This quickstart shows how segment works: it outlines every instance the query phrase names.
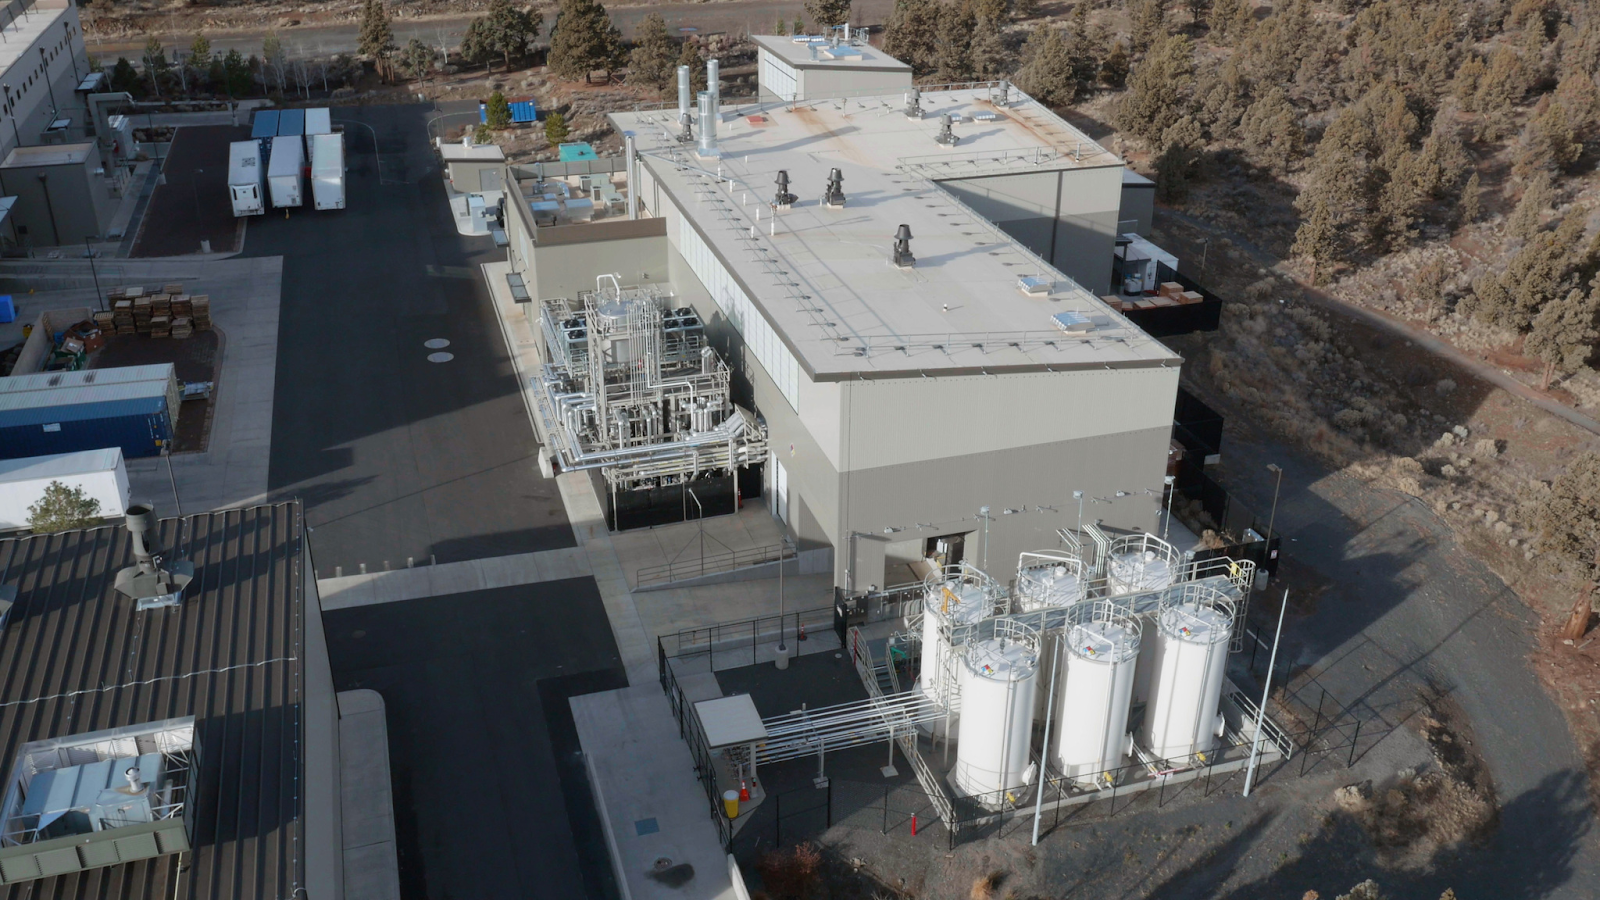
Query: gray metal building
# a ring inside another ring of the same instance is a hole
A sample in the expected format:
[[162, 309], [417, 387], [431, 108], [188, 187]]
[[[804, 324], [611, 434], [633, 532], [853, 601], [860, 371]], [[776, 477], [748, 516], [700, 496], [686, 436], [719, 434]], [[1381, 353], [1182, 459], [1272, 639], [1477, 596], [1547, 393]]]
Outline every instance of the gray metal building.
[[17, 147], [11, 150], [0, 164], [0, 193], [18, 198], [9, 216], [19, 241], [26, 246], [61, 246], [80, 245], [87, 239], [100, 239], [104, 234], [116, 209], [117, 198], [113, 197], [111, 183], [100, 174], [101, 155], [94, 142]]
[[[6, 768], [6, 813], [0, 845], [0, 896], [115, 899], [341, 897], [342, 867], [337, 710], [314, 578], [298, 502], [164, 520], [151, 533], [153, 547], [196, 568], [180, 605], [141, 611], [114, 587], [117, 570], [134, 563], [128, 532], [115, 526], [0, 541], [0, 588], [13, 597], [0, 642], [0, 756]], [[122, 757], [137, 758], [144, 783], [160, 786], [155, 815], [137, 823], [84, 815], [79, 831], [69, 815], [47, 821], [33, 810], [50, 808], [27, 793], [52, 766], [120, 767]], [[180, 753], [161, 741], [163, 734], [185, 738]], [[152, 767], [152, 753], [166, 758]]]
[[[772, 100], [722, 111], [709, 154], [702, 126], [698, 144], [681, 142], [677, 109], [611, 115], [638, 150], [629, 185], [642, 218], [661, 221], [662, 239], [645, 255], [633, 243], [594, 236], [576, 274], [567, 269], [581, 230], [563, 236], [563, 253], [539, 257], [539, 230], [515, 203], [506, 223], [513, 268], [535, 291], [616, 271], [627, 281], [663, 245], [667, 271], [639, 279], [666, 283], [705, 320], [714, 345], [741, 377], [741, 401], [757, 409], [769, 430], [766, 490], [772, 509], [803, 548], [833, 548], [835, 585], [852, 591], [908, 580], [902, 562], [959, 554], [1004, 577], [1021, 551], [1056, 546], [1056, 528], [1096, 519], [1115, 529], [1154, 528], [1163, 484], [1181, 358], [1097, 299], [1107, 289], [1123, 193], [1123, 162], [1043, 106], [1003, 83], [799, 102]], [[908, 228], [915, 265], [897, 266], [895, 238]], [[843, 205], [822, 203], [832, 169], [842, 174]], [[775, 196], [778, 172], [785, 172], [795, 201]]]
[[751, 36], [758, 49], [758, 79], [760, 100], [789, 102], [832, 97], [880, 95], [911, 89], [913, 74], [910, 66], [874, 47], [829, 41], [815, 36]]

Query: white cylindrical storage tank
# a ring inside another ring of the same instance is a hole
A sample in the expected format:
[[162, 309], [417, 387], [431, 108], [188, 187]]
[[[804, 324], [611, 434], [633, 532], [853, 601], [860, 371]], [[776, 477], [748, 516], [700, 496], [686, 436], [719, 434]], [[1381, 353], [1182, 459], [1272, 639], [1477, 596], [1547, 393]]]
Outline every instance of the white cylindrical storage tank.
[[[946, 641], [946, 622], [951, 628], [977, 623], [992, 613], [993, 591], [983, 582], [953, 577], [942, 581], [930, 581], [925, 591], [922, 625], [922, 660], [918, 686], [925, 696], [941, 705], [945, 703], [945, 694], [956, 687], [956, 680], [960, 677], [959, 662], [949, 659], [950, 649]], [[946, 721], [937, 721], [930, 726], [935, 736], [945, 736], [959, 718], [959, 713], [952, 713]]]
[[1056, 716], [1056, 763], [1066, 776], [1083, 782], [1111, 783], [1103, 776], [1123, 767], [1128, 749], [1128, 720], [1141, 637], [1136, 620], [1108, 617], [1069, 626], [1065, 639], [1065, 676], [1059, 691], [1061, 697]]
[[1138, 535], [1131, 539], [1125, 538], [1113, 542], [1109, 551], [1106, 568], [1107, 588], [1111, 595], [1162, 590], [1176, 583], [1181, 556], [1173, 546], [1151, 535]]
[[[1034, 612], [1042, 609], [1071, 607], [1085, 600], [1087, 595], [1087, 580], [1084, 576], [1085, 566], [1081, 559], [1057, 551], [1023, 552], [1019, 557], [1014, 610], [1020, 613]], [[1040, 653], [1042, 676], [1037, 690], [1034, 715], [1035, 723], [1042, 727], [1045, 720], [1045, 707], [1050, 701], [1051, 660], [1056, 658], [1056, 645], [1062, 633], [1055, 625], [1058, 620], [1053, 618], [1048, 621], [1051, 629], [1042, 636]], [[1058, 679], [1062, 677], [1059, 671], [1053, 676]]]
[[957, 759], [953, 774], [956, 787], [966, 796], [973, 796], [990, 806], [1003, 802], [1002, 791], [1015, 791], [1023, 786], [1028, 775], [1034, 695], [1037, 688], [1038, 657], [1035, 648], [1026, 642], [1001, 637], [970, 644], [962, 656], [961, 683], [962, 716], [957, 727]]
[[1141, 733], [1144, 746], [1157, 758], [1182, 762], [1211, 750], [1221, 729], [1220, 702], [1233, 623], [1234, 605], [1226, 596], [1209, 588], [1185, 593], [1164, 603], [1156, 617], [1158, 652], [1157, 667], [1150, 684], [1150, 697]]

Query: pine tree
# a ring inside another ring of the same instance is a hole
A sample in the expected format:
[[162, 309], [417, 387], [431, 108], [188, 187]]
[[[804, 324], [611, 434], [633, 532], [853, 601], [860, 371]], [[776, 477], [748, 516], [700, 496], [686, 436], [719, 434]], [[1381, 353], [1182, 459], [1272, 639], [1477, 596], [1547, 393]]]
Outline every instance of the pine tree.
[[1059, 29], [1042, 24], [1033, 30], [1024, 49], [1027, 61], [1014, 77], [1018, 87], [1046, 105], [1060, 107], [1072, 102], [1076, 95], [1077, 85], [1070, 56]]
[[192, 41], [190, 48], [189, 65], [198, 72], [208, 72], [211, 66], [212, 58], [210, 41], [202, 34], [197, 34]]
[[437, 51], [417, 38], [411, 38], [399, 56], [399, 66], [409, 79], [423, 82], [432, 71], [437, 60]]
[[1461, 224], [1466, 225], [1476, 222], [1481, 214], [1481, 180], [1477, 171], [1473, 171], [1462, 191], [1461, 198], [1458, 207]]
[[142, 96], [144, 92], [140, 76], [137, 70], [126, 57], [119, 57], [111, 72], [110, 79], [112, 88], [117, 91], [130, 93], [136, 96]]
[[[692, 37], [683, 41], [677, 62], [677, 66], [688, 66], [690, 70], [691, 95], [696, 95], [701, 91], [707, 89], [707, 74], [700, 55], [698, 42]], [[676, 76], [674, 67], [674, 81]]]
[[1167, 34], [1165, 15], [1166, 0], [1129, 0], [1130, 36], [1135, 52], [1143, 52], [1152, 47], [1155, 42]]
[[1527, 240], [1533, 237], [1540, 227], [1544, 210], [1550, 207], [1554, 200], [1554, 194], [1549, 174], [1540, 172], [1529, 183], [1513, 212], [1508, 224], [1511, 232], [1514, 236]]
[[980, 80], [996, 80], [1013, 72], [1012, 55], [1002, 33], [1002, 19], [991, 19], [979, 17], [975, 21], [968, 53], [972, 75]]
[[1215, 0], [1211, 4], [1207, 23], [1210, 32], [1208, 36], [1212, 42], [1222, 44], [1231, 43], [1231, 39], [1235, 37], [1234, 30], [1238, 13], [1244, 0]]
[[1307, 199], [1303, 208], [1304, 218], [1296, 233], [1296, 238], [1292, 248], [1293, 253], [1308, 260], [1311, 265], [1311, 284], [1317, 284], [1330, 265], [1337, 261], [1342, 255], [1340, 235], [1332, 212], [1330, 198], [1323, 196], [1316, 196]]
[[461, 57], [468, 62], [477, 65], [483, 65], [490, 69], [497, 51], [487, 18], [479, 17], [470, 21], [462, 39], [460, 50]]
[[630, 54], [629, 69], [629, 81], [652, 87], [659, 91], [668, 91], [675, 81], [675, 63], [679, 50], [667, 30], [664, 20], [659, 13], [651, 13], [642, 20], [636, 36], [636, 45]]
[[805, 0], [805, 13], [826, 35], [828, 30], [842, 25], [849, 19], [851, 8], [851, 0]]
[[1202, 132], [1199, 125], [1192, 116], [1184, 115], [1163, 132], [1160, 153], [1156, 161], [1156, 178], [1158, 198], [1167, 203], [1182, 203], [1187, 197], [1190, 183], [1195, 176], [1204, 142]]
[[797, 36], [802, 36], [806, 34], [804, 20], [798, 15], [797, 15], [793, 22], [792, 33]]
[[29, 528], [36, 533], [52, 533], [91, 527], [100, 522], [101, 503], [77, 486], [68, 486], [58, 481], [52, 481], [46, 487], [40, 500], [29, 507]]
[[1100, 83], [1114, 89], [1120, 89], [1126, 85], [1131, 66], [1131, 55], [1126, 44], [1119, 40], [1114, 42], [1109, 53], [1101, 64], [1098, 75]]
[[1281, 87], [1274, 86], [1248, 108], [1242, 120], [1242, 131], [1245, 141], [1270, 168], [1280, 174], [1287, 174], [1291, 163], [1300, 157], [1304, 136], [1298, 114]]
[[972, 37], [976, 24], [970, 5], [944, 4], [939, 21], [939, 40], [937, 50], [937, 66], [936, 77], [943, 82], [950, 83], [969, 81], [972, 76], [970, 49]]
[[485, 113], [486, 125], [493, 130], [503, 130], [510, 127], [512, 123], [512, 116], [508, 101], [501, 91], [496, 90], [491, 95], [486, 104]]
[[936, 65], [935, 59], [939, 41], [939, 22], [940, 6], [930, 0], [898, 0], [885, 27], [883, 46], [884, 51], [893, 57], [911, 66], [917, 76], [929, 74]]
[[562, 0], [551, 36], [549, 66], [558, 76], [568, 80], [575, 80], [580, 76], [588, 83], [594, 70], [605, 70], [609, 78], [610, 72], [621, 64], [622, 52], [620, 33], [602, 4], [594, 0]]
[[551, 112], [546, 119], [544, 130], [546, 139], [550, 146], [554, 147], [566, 141], [570, 134], [570, 129], [565, 122], [563, 114], [556, 112]]
[[511, 0], [492, 0], [485, 18], [489, 34], [497, 51], [501, 54], [508, 71], [513, 57], [521, 57], [527, 54], [529, 44], [538, 37], [542, 23], [542, 16], [512, 5]]
[[788, 32], [788, 24], [786, 19], [780, 16], [777, 21], [774, 27], [773, 34], [779, 36], [786, 36]]
[[237, 49], [230, 49], [223, 59], [224, 79], [227, 91], [230, 97], [235, 98], [243, 97], [249, 92], [251, 84], [251, 69], [247, 61]]
[[397, 50], [389, 17], [382, 0], [364, 0], [364, 5], [358, 44], [359, 53], [374, 59], [381, 75], [387, 72], [390, 60]]
[[1079, 94], [1085, 93], [1094, 88], [1101, 64], [1098, 50], [1104, 39], [1092, 34], [1087, 15], [1087, 2], [1077, 5], [1063, 38]]
[[1555, 373], [1575, 374], [1586, 367], [1600, 337], [1600, 288], [1592, 282], [1589, 291], [1573, 289], [1560, 298], [1547, 303], [1533, 319], [1524, 343], [1524, 352], [1545, 362], [1541, 389], [1547, 389]]
[[1116, 116], [1119, 127], [1153, 145], [1158, 142], [1165, 129], [1184, 114], [1194, 79], [1193, 49], [1188, 37], [1181, 35], [1168, 35], [1157, 41], [1132, 73], [1129, 83], [1129, 92], [1123, 97]]

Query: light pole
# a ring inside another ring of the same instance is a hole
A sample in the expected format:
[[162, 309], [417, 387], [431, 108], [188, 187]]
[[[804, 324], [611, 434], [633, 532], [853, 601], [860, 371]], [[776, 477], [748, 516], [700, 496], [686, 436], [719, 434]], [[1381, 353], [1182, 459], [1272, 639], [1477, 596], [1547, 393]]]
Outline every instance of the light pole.
[[1175, 476], [1169, 475], [1163, 477], [1166, 490], [1166, 518], [1164, 522], [1163, 535], [1162, 537], [1163, 541], [1170, 543], [1168, 538], [1170, 531], [1170, 523], [1172, 515], [1172, 508], [1173, 496], [1175, 493]]
[[41, 58], [41, 62], [43, 73], [43, 78], [46, 84], [52, 104], [52, 125], [55, 118], [59, 113], [59, 107], [54, 97], [53, 90], [48, 69], [48, 56], [44, 47], [40, 47], [39, 51]]
[[777, 649], [776, 667], [780, 669], [786, 669], [788, 664], [784, 629], [785, 607], [784, 576], [785, 552], [788, 543], [787, 534], [781, 538], [778, 565], [779, 600], [780, 604], [779, 638]]
[[94, 259], [94, 252], [90, 243], [90, 238], [86, 236], [85, 240], [86, 254], [88, 257], [92, 275], [95, 285], [97, 297], [97, 305], [102, 312], [106, 311], [104, 304], [104, 300], [100, 285], [98, 281], [97, 270]]
[[1274, 463], [1269, 463], [1266, 467], [1267, 471], [1275, 474], [1276, 478], [1272, 505], [1269, 520], [1268, 532], [1266, 538], [1269, 553], [1275, 525], [1275, 516], [1282, 476], [1283, 473], [1281, 467]]
[[989, 548], [988, 529], [990, 507], [987, 505], [980, 507], [979, 518], [983, 520], [982, 534], [983, 548], [980, 560], [980, 567], [987, 573], [987, 553]]
[[1248, 797], [1252, 786], [1259, 759], [1261, 737], [1264, 726], [1265, 712], [1270, 695], [1270, 686], [1285, 612], [1286, 612], [1288, 591], [1284, 590], [1278, 621], [1266, 676], [1261, 703], [1258, 713], [1250, 760], [1242, 795]]

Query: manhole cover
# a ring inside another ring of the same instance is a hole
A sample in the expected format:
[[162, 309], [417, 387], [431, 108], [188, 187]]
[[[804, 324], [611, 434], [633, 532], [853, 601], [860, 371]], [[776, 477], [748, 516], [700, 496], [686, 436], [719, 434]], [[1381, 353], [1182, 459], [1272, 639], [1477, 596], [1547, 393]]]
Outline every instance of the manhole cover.
[[450, 343], [449, 339], [438, 338], [424, 341], [424, 346], [429, 349], [438, 350], [448, 347]]
[[442, 363], [447, 362], [453, 359], [453, 354], [448, 352], [434, 352], [427, 356], [428, 361], [435, 363]]

